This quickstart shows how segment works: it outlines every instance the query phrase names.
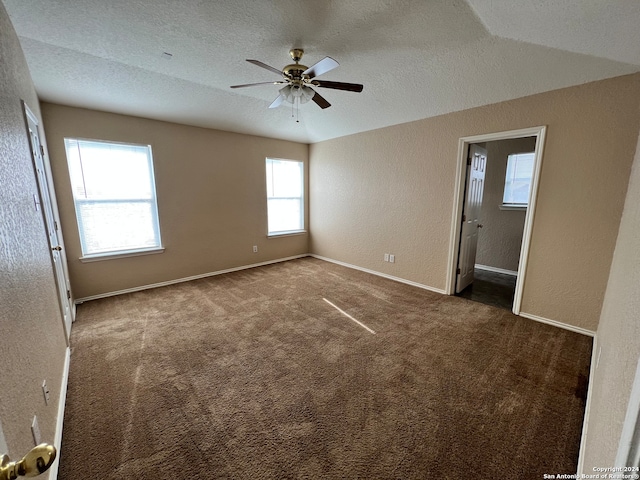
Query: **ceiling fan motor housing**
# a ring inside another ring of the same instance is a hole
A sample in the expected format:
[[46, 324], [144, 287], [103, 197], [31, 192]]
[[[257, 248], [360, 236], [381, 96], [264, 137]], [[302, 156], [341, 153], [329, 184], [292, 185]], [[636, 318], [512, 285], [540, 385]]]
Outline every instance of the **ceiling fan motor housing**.
[[308, 67], [304, 65], [296, 63], [297, 64], [290, 64], [284, 67], [282, 71], [283, 74], [286, 78], [294, 80], [301, 80], [303, 76], [302, 74]]

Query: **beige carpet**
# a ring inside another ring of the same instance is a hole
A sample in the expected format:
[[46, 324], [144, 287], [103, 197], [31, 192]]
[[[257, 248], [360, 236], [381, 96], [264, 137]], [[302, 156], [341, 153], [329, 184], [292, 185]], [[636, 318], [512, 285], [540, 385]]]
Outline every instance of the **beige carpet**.
[[[73, 347], [59, 479], [367, 479], [542, 479], [544, 473], [575, 473], [577, 462], [592, 342], [591, 338], [515, 316], [506, 311], [454, 297], [440, 295], [311, 258], [292, 261], [81, 304], [71, 338]], [[324, 300], [330, 301], [364, 326], [346, 316]]]

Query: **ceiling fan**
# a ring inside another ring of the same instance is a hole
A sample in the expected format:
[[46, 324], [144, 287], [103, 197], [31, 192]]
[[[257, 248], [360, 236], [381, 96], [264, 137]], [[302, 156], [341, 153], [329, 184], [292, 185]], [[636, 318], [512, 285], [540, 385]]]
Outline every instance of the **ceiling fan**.
[[286, 101], [292, 104], [302, 104], [311, 100], [324, 110], [332, 105], [311, 87], [320, 87], [355, 92], [362, 92], [363, 85], [350, 83], [316, 80], [317, 77], [339, 66], [338, 62], [332, 58], [327, 56], [312, 66], [308, 67], [299, 63], [304, 53], [304, 49], [294, 48], [288, 52], [295, 63], [287, 65], [281, 70], [277, 69], [257, 60], [247, 59], [248, 62], [280, 75], [283, 79], [279, 81], [262, 82], [249, 84], [234, 85], [230, 88], [241, 88], [267, 84], [286, 85], [280, 89], [278, 97], [272, 102], [269, 108], [276, 108]]

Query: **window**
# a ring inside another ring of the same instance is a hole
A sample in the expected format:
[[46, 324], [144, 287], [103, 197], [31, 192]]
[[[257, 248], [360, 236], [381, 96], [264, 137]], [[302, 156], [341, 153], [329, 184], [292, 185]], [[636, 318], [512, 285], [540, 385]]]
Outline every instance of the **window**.
[[303, 190], [304, 166], [302, 162], [267, 158], [266, 163], [267, 196], [268, 216], [268, 235], [275, 235], [300, 232], [304, 230], [304, 201]]
[[65, 138], [65, 145], [82, 250], [84, 257], [113, 255], [161, 250], [161, 244], [151, 150], [151, 146], [73, 139]]
[[535, 153], [530, 153], [512, 154], [508, 156], [504, 191], [503, 198], [503, 207], [524, 208], [528, 206], [529, 193], [533, 171], [534, 159]]

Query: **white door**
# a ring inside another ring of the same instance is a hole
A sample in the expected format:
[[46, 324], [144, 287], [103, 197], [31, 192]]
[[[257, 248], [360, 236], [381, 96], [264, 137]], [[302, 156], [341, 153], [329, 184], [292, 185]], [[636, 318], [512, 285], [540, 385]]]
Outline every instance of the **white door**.
[[37, 120], [25, 103], [24, 106], [31, 149], [40, 195], [40, 199], [36, 202], [37, 208], [41, 208], [43, 215], [51, 249], [51, 255], [64, 324], [65, 332], [68, 340], [71, 330], [73, 304], [71, 302], [70, 284], [68, 278], [65, 258], [62, 253], [62, 242], [60, 241], [59, 228], [54, 215], [49, 185], [44, 164], [43, 153], [39, 137]]
[[478, 239], [478, 229], [483, 227], [479, 220], [482, 203], [487, 156], [486, 149], [472, 143], [469, 147], [464, 207], [463, 212], [456, 286], [456, 293], [459, 293], [473, 282]]

